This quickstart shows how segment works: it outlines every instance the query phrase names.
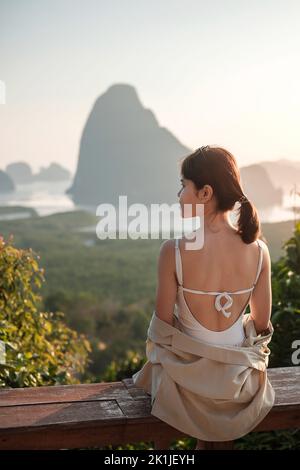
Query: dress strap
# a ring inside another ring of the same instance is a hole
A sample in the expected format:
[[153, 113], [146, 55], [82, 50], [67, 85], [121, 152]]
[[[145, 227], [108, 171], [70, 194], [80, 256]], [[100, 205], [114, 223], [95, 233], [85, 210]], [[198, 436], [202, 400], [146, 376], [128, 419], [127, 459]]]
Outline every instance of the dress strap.
[[262, 264], [263, 258], [263, 253], [262, 246], [259, 239], [256, 240], [256, 241], [258, 245], [259, 249], [259, 259], [257, 271], [256, 277], [254, 282], [253, 286], [254, 288], [256, 284], [260, 273], [261, 271]]
[[182, 263], [179, 245], [179, 238], [175, 239], [175, 251], [176, 269], [176, 273], [178, 281], [180, 286], [182, 286], [183, 281], [182, 270]]

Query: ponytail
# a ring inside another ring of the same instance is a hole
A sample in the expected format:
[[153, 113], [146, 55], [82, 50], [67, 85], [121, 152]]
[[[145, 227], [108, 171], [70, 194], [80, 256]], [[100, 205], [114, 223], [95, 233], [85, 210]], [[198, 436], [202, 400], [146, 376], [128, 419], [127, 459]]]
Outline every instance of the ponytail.
[[237, 226], [239, 234], [244, 242], [248, 244], [251, 243], [257, 239], [260, 233], [260, 224], [258, 215], [255, 207], [250, 200], [243, 195], [239, 201], [241, 204], [239, 211], [239, 216]]

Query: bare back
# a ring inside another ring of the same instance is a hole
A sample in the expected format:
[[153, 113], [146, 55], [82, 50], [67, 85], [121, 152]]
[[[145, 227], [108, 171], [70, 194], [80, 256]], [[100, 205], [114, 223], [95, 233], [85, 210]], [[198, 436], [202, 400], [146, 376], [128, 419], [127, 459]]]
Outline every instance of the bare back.
[[[250, 288], [254, 283], [260, 259], [260, 251], [257, 242], [245, 244], [235, 230], [225, 233], [206, 235], [203, 247], [199, 250], [185, 250], [186, 237], [179, 240], [179, 247], [182, 263], [182, 274], [183, 286], [190, 289], [208, 291], [236, 291]], [[231, 327], [237, 320], [250, 299], [250, 305], [251, 315], [255, 322], [256, 330], [263, 330], [267, 328], [271, 311], [271, 294], [270, 271], [270, 260], [267, 245], [260, 240], [263, 250], [261, 269], [257, 282], [252, 292], [240, 293], [234, 296], [234, 301], [230, 309], [231, 313], [230, 318], [218, 314], [215, 308], [215, 298], [210, 295], [196, 295], [192, 292], [184, 291], [183, 295], [188, 308], [196, 320], [204, 327], [213, 331], [222, 331]]]

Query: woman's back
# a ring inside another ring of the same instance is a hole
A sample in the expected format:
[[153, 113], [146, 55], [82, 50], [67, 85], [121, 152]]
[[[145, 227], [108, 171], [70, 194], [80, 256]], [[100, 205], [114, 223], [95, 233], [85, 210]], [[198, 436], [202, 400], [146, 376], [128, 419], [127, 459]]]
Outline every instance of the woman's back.
[[234, 230], [217, 234], [210, 234], [205, 238], [203, 247], [199, 250], [191, 250], [185, 249], [185, 243], [188, 239], [175, 240], [176, 276], [178, 281], [177, 304], [179, 308], [179, 318], [188, 332], [210, 342], [229, 344], [241, 343], [243, 339], [242, 317], [253, 294], [263, 266], [263, 243], [260, 239], [246, 245]]

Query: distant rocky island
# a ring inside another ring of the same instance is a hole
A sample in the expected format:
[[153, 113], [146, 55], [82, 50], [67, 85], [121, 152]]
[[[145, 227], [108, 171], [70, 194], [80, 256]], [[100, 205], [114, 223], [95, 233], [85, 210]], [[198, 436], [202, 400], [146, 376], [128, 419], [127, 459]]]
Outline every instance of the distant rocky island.
[[33, 175], [35, 181], [58, 181], [67, 180], [71, 178], [71, 172], [60, 165], [60, 164], [53, 162], [47, 167], [40, 167], [40, 168], [39, 172], [35, 175]]
[[10, 176], [5, 172], [1, 170], [0, 171], [0, 192], [3, 193], [12, 192], [15, 190], [15, 186], [14, 182]]
[[7, 165], [6, 168], [6, 172], [14, 182], [16, 184], [30, 183], [32, 181], [33, 177], [32, 170], [29, 164], [25, 162], [19, 161], [21, 162], [15, 162]]
[[36, 181], [51, 181], [56, 182], [58, 181], [71, 179], [71, 172], [63, 167], [59, 164], [54, 162], [47, 167], [40, 167], [39, 173], [33, 174], [32, 170], [29, 164], [20, 160], [19, 162], [14, 162], [6, 166], [5, 173], [12, 181], [15, 185], [18, 184], [29, 184]]

